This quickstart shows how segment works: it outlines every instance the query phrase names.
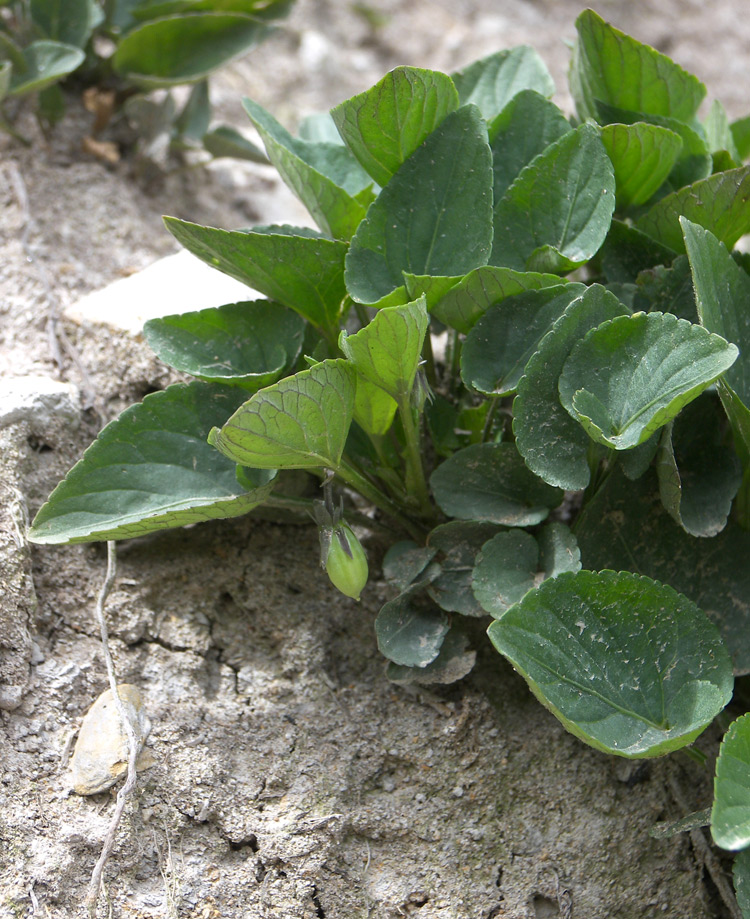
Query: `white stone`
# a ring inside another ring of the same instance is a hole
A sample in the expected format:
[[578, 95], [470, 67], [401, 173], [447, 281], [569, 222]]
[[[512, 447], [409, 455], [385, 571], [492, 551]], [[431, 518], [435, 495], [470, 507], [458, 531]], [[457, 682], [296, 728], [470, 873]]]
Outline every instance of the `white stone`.
[[258, 299], [261, 294], [206, 264], [187, 251], [180, 252], [160, 259], [146, 268], [128, 277], [118, 280], [99, 290], [88, 294], [65, 310], [65, 317], [79, 323], [102, 324], [137, 335], [149, 319], [180, 313], [190, 312], [240, 301]]
[[43, 431], [50, 428], [54, 422], [62, 420], [69, 424], [76, 424], [80, 421], [79, 392], [73, 384], [66, 383], [41, 375], [22, 376], [0, 380], [0, 427], [27, 421], [36, 431]]

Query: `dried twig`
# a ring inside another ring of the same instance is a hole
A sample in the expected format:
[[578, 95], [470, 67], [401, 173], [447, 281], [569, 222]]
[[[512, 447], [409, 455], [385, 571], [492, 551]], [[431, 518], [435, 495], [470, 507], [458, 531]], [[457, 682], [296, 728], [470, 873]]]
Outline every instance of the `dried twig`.
[[136, 764], [139, 746], [135, 730], [125, 706], [118, 692], [115, 670], [108, 643], [108, 631], [104, 611], [105, 603], [116, 577], [116, 545], [114, 541], [107, 541], [108, 555], [107, 573], [96, 603], [96, 613], [100, 628], [104, 655], [110, 686], [118, 713], [128, 738], [129, 751], [127, 777], [117, 796], [117, 804], [109, 826], [101, 854], [93, 870], [86, 899], [86, 906], [91, 917], [95, 912], [104, 868], [113, 848], [118, 827], [128, 799], [136, 784], [137, 778]]

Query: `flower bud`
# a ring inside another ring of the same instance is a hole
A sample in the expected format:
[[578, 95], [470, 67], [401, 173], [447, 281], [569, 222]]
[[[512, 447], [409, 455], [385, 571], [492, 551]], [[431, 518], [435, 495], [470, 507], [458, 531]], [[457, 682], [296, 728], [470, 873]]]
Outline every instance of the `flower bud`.
[[341, 593], [358, 601], [368, 579], [368, 562], [363, 548], [357, 537], [346, 523], [337, 523], [330, 535], [330, 541], [324, 563], [325, 568], [332, 583]]

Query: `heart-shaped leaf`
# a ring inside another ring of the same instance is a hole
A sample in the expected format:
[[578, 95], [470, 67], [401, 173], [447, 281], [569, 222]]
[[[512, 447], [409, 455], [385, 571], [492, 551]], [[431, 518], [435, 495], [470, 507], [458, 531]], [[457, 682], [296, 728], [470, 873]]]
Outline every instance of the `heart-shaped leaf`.
[[530, 469], [550, 484], [572, 490], [584, 489], [591, 478], [587, 455], [591, 441], [583, 429], [566, 411], [559, 400], [558, 381], [568, 355], [575, 344], [588, 330], [613, 317], [628, 313], [627, 308], [612, 294], [599, 285], [591, 285], [581, 297], [573, 302], [542, 340], [537, 351], [526, 364], [524, 375], [518, 383], [517, 394], [513, 404], [516, 446]]
[[565, 134], [523, 169], [494, 210], [494, 236], [490, 264], [522, 270], [568, 272], [592, 258], [605, 240], [615, 206], [615, 181], [612, 166], [596, 127], [585, 124]]
[[458, 92], [449, 76], [439, 72], [408, 67], [397, 67], [368, 90], [345, 101], [331, 110], [331, 116], [341, 136], [362, 166], [380, 186], [385, 186], [402, 164], [426, 139], [429, 135], [459, 104]]
[[510, 526], [532, 526], [547, 518], [550, 508], [557, 506], [562, 500], [562, 491], [549, 486], [536, 477], [525, 465], [513, 444], [485, 443], [470, 446], [457, 452], [433, 471], [430, 482], [436, 502], [445, 513], [458, 519], [484, 521]]
[[452, 74], [453, 81], [458, 91], [461, 104], [473, 103], [479, 107], [485, 119], [492, 120], [519, 93], [525, 90], [533, 90], [547, 98], [555, 92], [555, 86], [546, 66], [535, 50], [528, 46], [519, 46], [514, 48], [497, 52], [473, 63], [467, 67]]
[[439, 560], [440, 569], [436, 577], [431, 579], [427, 591], [430, 597], [443, 609], [449, 612], [458, 612], [465, 616], [484, 617], [485, 611], [479, 604], [472, 589], [472, 576], [478, 554], [482, 546], [498, 532], [498, 525], [473, 520], [465, 521], [455, 520], [436, 527], [428, 535], [428, 548], [440, 551]]
[[645, 204], [660, 187], [673, 169], [683, 146], [681, 137], [669, 129], [646, 123], [637, 123], [632, 125], [614, 124], [604, 127], [601, 132], [601, 138], [614, 169], [616, 185], [616, 203], [618, 208]]
[[450, 617], [439, 608], [418, 606], [413, 600], [414, 590], [409, 590], [382, 607], [375, 621], [375, 630], [379, 649], [384, 656], [395, 663], [403, 666], [423, 668], [436, 659], [450, 626]]
[[526, 679], [535, 695], [574, 735], [599, 750], [631, 758], [658, 756], [692, 743], [730, 700], [733, 683], [731, 662], [717, 630], [695, 604], [666, 585], [628, 572], [580, 571], [548, 579], [490, 625], [488, 633], [494, 645]]
[[230, 415], [245, 397], [241, 390], [198, 382], [171, 386], [167, 390], [146, 396], [143, 402], [131, 406], [105, 428], [55, 490], [35, 518], [28, 537], [34, 542], [53, 544], [129, 538], [172, 527], [243, 514], [265, 501], [273, 486], [273, 472], [252, 469], [243, 471], [256, 487], [250, 490], [239, 483], [235, 465], [207, 444], [206, 438], [213, 423]]
[[150, 320], [144, 327], [144, 335], [149, 345], [164, 362], [177, 369], [207, 381], [231, 383], [255, 391], [276, 381], [285, 369], [291, 367], [300, 353], [306, 323], [299, 315], [272, 301], [259, 300], [225, 305], [220, 307]]
[[593, 440], [618, 450], [627, 449], [643, 443], [729, 368], [737, 357], [737, 348], [720, 337], [671, 314], [639, 313], [632, 316], [618, 317], [603, 323], [575, 345], [565, 363], [559, 381], [560, 400], [568, 412], [582, 424]]
[[722, 741], [716, 766], [714, 789], [714, 799], [711, 816], [711, 829], [714, 842], [720, 847], [730, 850], [746, 849], [750, 844], [750, 714], [745, 714], [733, 722]]
[[346, 284], [351, 297], [365, 303], [376, 303], [403, 284], [403, 272], [419, 275], [462, 275], [487, 262], [492, 240], [492, 164], [485, 124], [476, 106], [464, 106], [446, 117], [424, 142], [402, 165], [371, 206], [353, 238], [346, 259]]
[[352, 418], [356, 386], [355, 371], [351, 364], [341, 359], [323, 361], [306, 370], [285, 378], [278, 383], [259, 391], [233, 414], [221, 429], [213, 428], [209, 435], [209, 442], [236, 463], [255, 468], [337, 468], [340, 462]]

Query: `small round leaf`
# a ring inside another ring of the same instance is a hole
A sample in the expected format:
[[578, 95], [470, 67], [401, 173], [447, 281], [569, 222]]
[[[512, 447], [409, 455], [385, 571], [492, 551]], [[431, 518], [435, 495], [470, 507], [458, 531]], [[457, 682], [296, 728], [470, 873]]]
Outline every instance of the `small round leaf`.
[[722, 742], [716, 766], [714, 790], [714, 800], [711, 817], [712, 835], [717, 845], [727, 850], [738, 850], [750, 846], [750, 714], [745, 714], [732, 723]]

